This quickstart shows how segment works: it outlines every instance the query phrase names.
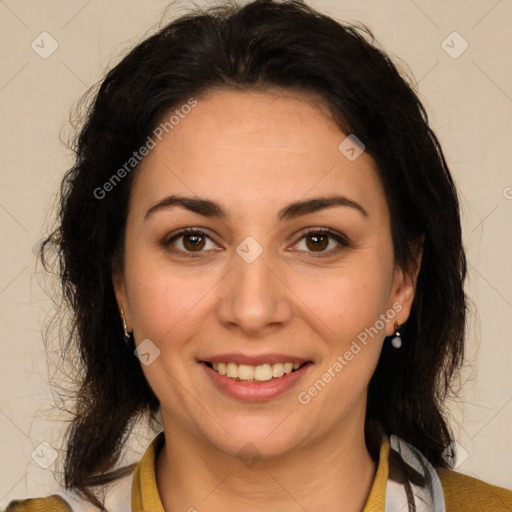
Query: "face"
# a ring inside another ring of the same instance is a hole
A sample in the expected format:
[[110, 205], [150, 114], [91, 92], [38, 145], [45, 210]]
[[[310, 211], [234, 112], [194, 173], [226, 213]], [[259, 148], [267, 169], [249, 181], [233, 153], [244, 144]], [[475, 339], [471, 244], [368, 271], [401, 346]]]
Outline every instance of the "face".
[[249, 441], [265, 456], [277, 455], [334, 439], [338, 433], [363, 429], [368, 383], [378, 361], [384, 337], [394, 333], [393, 322], [404, 323], [410, 313], [415, 278], [395, 265], [386, 197], [373, 160], [364, 150], [356, 159], [357, 150], [318, 104], [290, 92], [249, 92], [215, 91], [196, 99], [198, 104], [158, 141], [138, 169], [132, 187], [126, 233], [124, 271], [113, 276], [116, 297], [143, 357], [142, 369], [160, 402], [164, 429], [233, 456]]

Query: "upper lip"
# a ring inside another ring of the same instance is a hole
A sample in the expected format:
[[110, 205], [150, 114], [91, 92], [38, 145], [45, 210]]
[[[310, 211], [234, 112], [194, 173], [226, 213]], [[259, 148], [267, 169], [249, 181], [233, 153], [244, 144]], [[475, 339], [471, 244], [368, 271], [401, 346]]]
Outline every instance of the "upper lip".
[[234, 363], [255, 366], [266, 364], [285, 363], [289, 362], [302, 364], [310, 360], [301, 357], [285, 354], [272, 353], [252, 355], [237, 353], [226, 353], [224, 354], [212, 355], [200, 360], [203, 362], [220, 363], [227, 363], [232, 362]]

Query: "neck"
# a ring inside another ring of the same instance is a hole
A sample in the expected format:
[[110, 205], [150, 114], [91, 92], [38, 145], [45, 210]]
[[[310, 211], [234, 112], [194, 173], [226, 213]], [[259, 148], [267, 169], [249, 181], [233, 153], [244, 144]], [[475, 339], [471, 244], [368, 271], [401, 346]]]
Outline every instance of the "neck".
[[156, 462], [157, 485], [165, 512], [184, 510], [204, 512], [223, 510], [227, 512], [243, 510], [249, 512], [264, 510], [268, 512], [287, 510], [318, 512], [335, 508], [348, 512], [360, 512], [363, 508], [370, 491], [377, 467], [366, 447], [363, 428], [354, 429], [344, 425], [315, 443], [278, 457], [242, 461], [237, 457], [230, 456], [202, 443], [187, 432], [182, 432], [175, 424], [163, 430], [174, 433], [166, 438], [166, 442], [158, 454]]

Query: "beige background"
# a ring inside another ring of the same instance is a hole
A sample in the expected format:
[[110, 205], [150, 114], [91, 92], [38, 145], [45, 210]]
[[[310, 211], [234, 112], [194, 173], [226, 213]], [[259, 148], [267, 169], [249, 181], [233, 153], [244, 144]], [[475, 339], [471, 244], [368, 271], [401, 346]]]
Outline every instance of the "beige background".
[[[105, 69], [158, 24], [167, 1], [100, 0], [0, 0], [0, 103], [1, 113], [0, 224], [1, 232], [0, 283], [1, 352], [0, 365], [0, 506], [17, 497], [46, 494], [56, 489], [52, 473], [55, 463], [44, 469], [37, 454], [49, 461], [64, 426], [50, 419], [47, 408], [53, 403], [40, 331], [52, 304], [40, 288], [41, 272], [36, 273], [34, 250], [52, 217], [51, 205], [61, 178], [70, 163], [70, 155], [58, 140], [69, 133], [68, 115], [71, 107]], [[465, 245], [467, 249], [470, 274], [467, 290], [477, 310], [469, 320], [467, 381], [457, 402], [450, 403], [457, 439], [469, 456], [457, 470], [512, 489], [512, 372], [510, 366], [512, 359], [512, 174], [511, 169], [512, 69], [510, 51], [512, 44], [512, 1], [508, 0], [311, 0], [310, 4], [341, 20], [359, 20], [369, 25], [384, 48], [407, 63], [417, 82], [457, 183], [462, 201]], [[30, 45], [45, 30], [59, 43], [56, 51], [44, 60]], [[128, 457], [137, 460], [149, 437], [134, 440], [134, 450]], [[441, 44], [454, 30], [461, 34], [446, 39], [452, 54], [470, 45], [458, 58], [451, 58]], [[182, 12], [189, 2], [176, 2], [169, 15]]]

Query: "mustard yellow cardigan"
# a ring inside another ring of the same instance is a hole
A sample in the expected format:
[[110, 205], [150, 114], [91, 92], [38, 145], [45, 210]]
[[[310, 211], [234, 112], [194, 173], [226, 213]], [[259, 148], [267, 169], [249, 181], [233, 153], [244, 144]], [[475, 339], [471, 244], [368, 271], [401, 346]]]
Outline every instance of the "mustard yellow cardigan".
[[[437, 471], [441, 482], [445, 499], [446, 512], [512, 512], [512, 491], [486, 483], [480, 480], [447, 469], [438, 469]], [[162, 440], [162, 432], [153, 441], [136, 467], [133, 478], [131, 501], [132, 512], [164, 512], [157, 488], [155, 470], [155, 456]], [[388, 479], [390, 445], [387, 436], [382, 436], [379, 461], [374, 481], [363, 512], [384, 512], [387, 479]], [[3, 512], [72, 512], [71, 507], [57, 494], [47, 497], [12, 501]]]

